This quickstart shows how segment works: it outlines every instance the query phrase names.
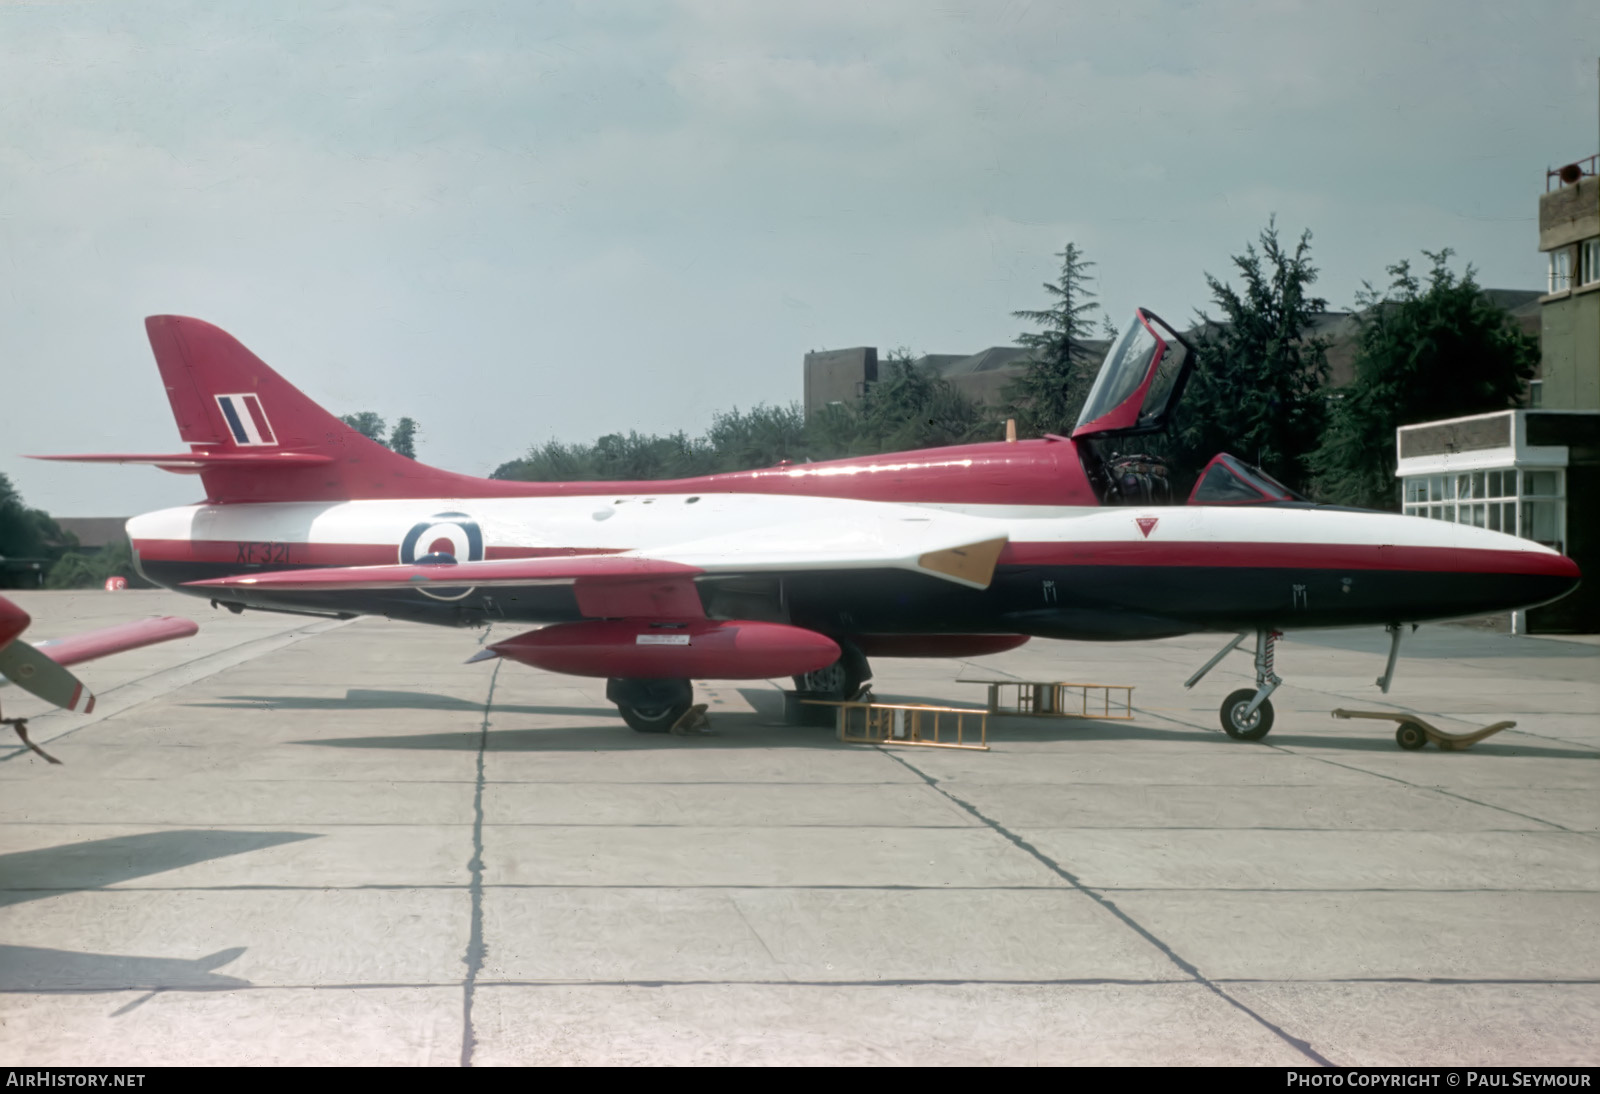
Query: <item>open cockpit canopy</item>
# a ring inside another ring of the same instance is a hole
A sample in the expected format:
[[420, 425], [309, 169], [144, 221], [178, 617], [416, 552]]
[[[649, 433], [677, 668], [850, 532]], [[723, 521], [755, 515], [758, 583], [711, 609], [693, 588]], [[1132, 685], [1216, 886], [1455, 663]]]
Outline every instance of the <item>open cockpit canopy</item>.
[[1153, 313], [1143, 308], [1137, 310], [1134, 320], [1113, 345], [1101, 367], [1072, 435], [1073, 440], [1111, 435], [1153, 433], [1164, 429], [1192, 368], [1195, 355], [1192, 346]]

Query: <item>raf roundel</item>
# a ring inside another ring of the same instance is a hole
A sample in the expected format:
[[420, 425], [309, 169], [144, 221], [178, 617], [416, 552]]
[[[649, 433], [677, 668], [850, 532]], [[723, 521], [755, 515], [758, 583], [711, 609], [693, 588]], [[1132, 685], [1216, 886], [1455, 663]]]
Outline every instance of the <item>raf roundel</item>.
[[[482, 533], [477, 522], [465, 513], [447, 512], [437, 514], [412, 526], [399, 546], [399, 561], [403, 564], [446, 564], [469, 561], [482, 561], [485, 556]], [[471, 588], [419, 590], [424, 595], [437, 600], [459, 600], [471, 593]]]

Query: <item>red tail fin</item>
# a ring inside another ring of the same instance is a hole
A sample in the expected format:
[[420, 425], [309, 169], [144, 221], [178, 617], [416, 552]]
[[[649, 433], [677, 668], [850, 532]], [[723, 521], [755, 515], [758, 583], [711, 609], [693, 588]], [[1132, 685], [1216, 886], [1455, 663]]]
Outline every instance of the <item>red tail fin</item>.
[[153, 316], [146, 319], [147, 332], [181, 436], [197, 453], [228, 458], [200, 464], [200, 473], [211, 502], [325, 500], [458, 496], [484, 493], [482, 480], [429, 468], [371, 441], [313, 402], [226, 332], [200, 320], [177, 316]]

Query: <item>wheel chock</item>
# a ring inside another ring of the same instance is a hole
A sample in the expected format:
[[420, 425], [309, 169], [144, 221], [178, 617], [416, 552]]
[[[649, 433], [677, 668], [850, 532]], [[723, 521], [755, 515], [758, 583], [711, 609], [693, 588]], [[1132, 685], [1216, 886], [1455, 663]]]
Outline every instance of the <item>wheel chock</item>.
[[1408, 712], [1380, 711], [1355, 711], [1336, 709], [1331, 712], [1334, 717], [1343, 719], [1358, 718], [1396, 721], [1399, 725], [1396, 731], [1396, 743], [1405, 750], [1420, 750], [1430, 741], [1446, 752], [1463, 750], [1501, 731], [1516, 726], [1516, 721], [1501, 721], [1478, 730], [1464, 733], [1452, 733], [1438, 728], [1419, 716]]
[[707, 716], [708, 704], [697, 704], [690, 707], [669, 729], [672, 734], [681, 736], [700, 735], [710, 735], [710, 724]]

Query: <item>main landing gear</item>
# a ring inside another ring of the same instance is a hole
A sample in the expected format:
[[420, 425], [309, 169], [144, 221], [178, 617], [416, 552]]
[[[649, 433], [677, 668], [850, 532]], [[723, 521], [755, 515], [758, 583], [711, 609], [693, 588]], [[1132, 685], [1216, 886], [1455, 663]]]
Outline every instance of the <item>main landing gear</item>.
[[[1268, 697], [1283, 683], [1273, 670], [1276, 641], [1282, 633], [1266, 628], [1257, 629], [1255, 662], [1257, 687], [1236, 690], [1225, 699], [1220, 709], [1221, 726], [1231, 738], [1254, 741], [1264, 738], [1272, 728], [1275, 713]], [[1246, 635], [1241, 634], [1232, 640], [1184, 684], [1190, 689], [1227, 655], [1244, 641]]]
[[867, 659], [857, 646], [845, 640], [837, 640], [840, 650], [840, 659], [825, 668], [793, 677], [796, 691], [808, 693], [817, 698], [848, 700], [856, 698], [872, 675]]
[[643, 733], [666, 733], [687, 713], [693, 702], [693, 687], [690, 680], [674, 678], [652, 679], [630, 678], [612, 678], [607, 681], [606, 698], [617, 705], [622, 719], [635, 731]]

